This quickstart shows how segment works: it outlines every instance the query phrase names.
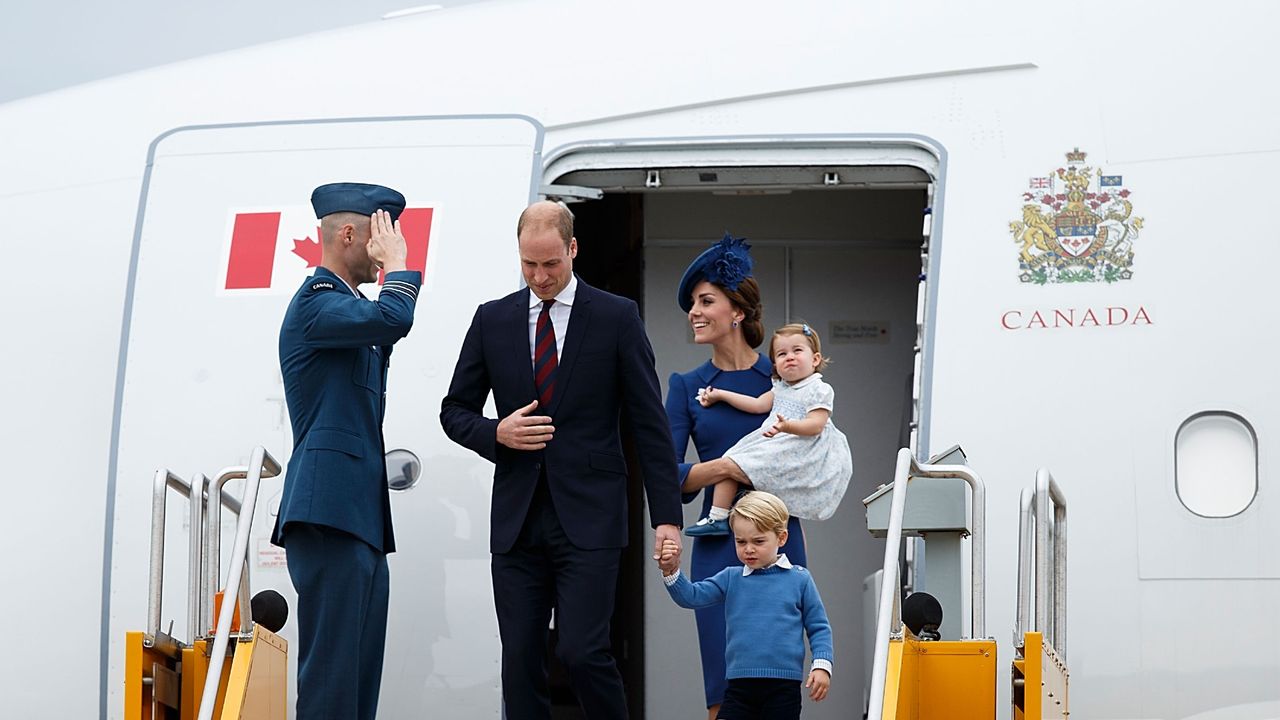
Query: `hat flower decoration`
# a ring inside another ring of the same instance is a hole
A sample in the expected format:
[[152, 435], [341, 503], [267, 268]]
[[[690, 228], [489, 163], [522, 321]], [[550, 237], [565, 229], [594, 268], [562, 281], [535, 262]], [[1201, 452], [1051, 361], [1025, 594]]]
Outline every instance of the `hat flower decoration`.
[[750, 245], [745, 242], [745, 238], [735, 238], [726, 233], [722, 239], [710, 249], [715, 255], [706, 270], [706, 276], [709, 281], [731, 291], [736, 291], [740, 283], [751, 274], [753, 262], [749, 252]]

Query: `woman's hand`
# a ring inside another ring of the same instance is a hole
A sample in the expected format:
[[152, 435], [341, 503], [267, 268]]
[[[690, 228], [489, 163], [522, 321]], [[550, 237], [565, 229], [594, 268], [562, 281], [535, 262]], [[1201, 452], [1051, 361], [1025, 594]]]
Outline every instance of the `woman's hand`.
[[814, 700], [820, 702], [827, 696], [831, 678], [829, 673], [825, 670], [820, 668], [814, 668], [810, 673], [806, 682], [805, 687], [810, 689], [810, 697]]
[[702, 407], [709, 407], [722, 399], [718, 391], [711, 387], [705, 387], [698, 390], [696, 398]]

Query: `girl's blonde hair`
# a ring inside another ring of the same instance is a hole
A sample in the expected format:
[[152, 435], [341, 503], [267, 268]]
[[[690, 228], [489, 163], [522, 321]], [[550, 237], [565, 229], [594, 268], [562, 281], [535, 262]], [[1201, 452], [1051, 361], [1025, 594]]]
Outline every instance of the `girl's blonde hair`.
[[743, 495], [731, 509], [729, 519], [731, 523], [735, 516], [748, 520], [761, 532], [773, 532], [779, 535], [787, 530], [789, 519], [789, 512], [784, 502], [775, 495], [761, 491], [752, 491]]
[[[805, 337], [813, 351], [817, 355], [821, 355], [821, 341], [818, 332], [805, 323], [789, 323], [775, 330], [770, 341], [769, 358], [774, 364], [771, 376], [776, 379], [780, 378], [776, 368], [774, 342], [779, 336], [786, 336], [799, 335]], [[829, 365], [829, 360], [826, 356], [822, 356], [815, 371], [822, 372]]]

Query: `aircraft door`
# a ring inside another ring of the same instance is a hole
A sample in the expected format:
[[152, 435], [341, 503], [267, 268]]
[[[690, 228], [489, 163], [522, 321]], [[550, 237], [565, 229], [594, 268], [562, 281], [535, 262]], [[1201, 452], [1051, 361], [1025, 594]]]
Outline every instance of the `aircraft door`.
[[[291, 297], [320, 262], [319, 227], [308, 201], [314, 186], [333, 181], [377, 182], [403, 191], [408, 201], [402, 222], [409, 246], [409, 266], [425, 272], [413, 329], [395, 348], [389, 377], [385, 437], [388, 451], [398, 552], [390, 557], [392, 593], [381, 710], [387, 717], [500, 717], [499, 648], [489, 579], [488, 518], [493, 466], [447, 440], [438, 422], [439, 405], [475, 306], [520, 287], [514, 220], [535, 194], [543, 131], [534, 120], [513, 115], [257, 124], [178, 129], [154, 142], [139, 211], [122, 347], [123, 376], [116, 409], [118, 433], [113, 442], [114, 506], [109, 628], [103, 641], [110, 647], [108, 713], [121, 708], [122, 633], [145, 626], [151, 477], [164, 466], [185, 477], [247, 462], [251, 448], [261, 443], [284, 465], [293, 446], [276, 349], [280, 322]], [[282, 551], [268, 542], [279, 504], [283, 477], [263, 481], [249, 550], [253, 592], [272, 587], [294, 601]], [[186, 502], [170, 501], [162, 626], [186, 640]], [[281, 633], [291, 642], [290, 704], [296, 677], [296, 620], [292, 616]], [[225, 575], [235, 518], [225, 513], [221, 572]], [[376, 283], [361, 288], [367, 296], [377, 295]]]

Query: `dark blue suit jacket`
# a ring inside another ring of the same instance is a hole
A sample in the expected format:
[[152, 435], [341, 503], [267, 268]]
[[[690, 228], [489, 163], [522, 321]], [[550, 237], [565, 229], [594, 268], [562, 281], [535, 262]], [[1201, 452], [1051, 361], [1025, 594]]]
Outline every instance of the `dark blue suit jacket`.
[[418, 271], [389, 272], [376, 302], [356, 297], [338, 276], [321, 266], [296, 293], [285, 314], [280, 333], [279, 356], [294, 440], [272, 543], [280, 544], [292, 521], [323, 525], [348, 532], [386, 554], [395, 550], [385, 469], [382, 423], [385, 412], [385, 388], [391, 345], [409, 332], [422, 276]]
[[498, 417], [503, 418], [536, 399], [529, 343], [529, 289], [480, 305], [465, 338], [449, 391], [442, 403], [441, 423], [449, 438], [495, 463], [491, 524], [491, 552], [508, 553], [519, 534], [544, 464], [550, 493], [564, 532], [575, 546], [585, 549], [620, 548], [628, 544], [627, 475], [620, 430], [624, 425], [635, 441], [653, 525], [683, 523], [673, 447], [654, 367], [654, 355], [634, 302], [593, 288], [579, 280], [555, 380], [555, 392], [550, 407], [536, 409], [533, 414], [552, 416], [556, 435], [543, 451], [515, 451], [496, 441], [497, 419], [483, 417], [483, 406], [492, 389]]

